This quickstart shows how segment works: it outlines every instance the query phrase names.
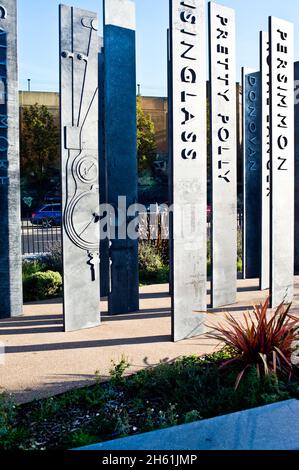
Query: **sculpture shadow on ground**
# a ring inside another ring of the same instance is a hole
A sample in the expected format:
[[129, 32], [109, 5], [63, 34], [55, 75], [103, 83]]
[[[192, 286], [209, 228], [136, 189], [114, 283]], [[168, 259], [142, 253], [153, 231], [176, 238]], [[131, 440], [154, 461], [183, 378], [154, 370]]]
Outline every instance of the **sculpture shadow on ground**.
[[81, 349], [97, 348], [117, 346], [132, 345], [139, 345], [153, 343], [153, 344], [160, 343], [171, 342], [171, 335], [159, 335], [155, 336], [149, 336], [133, 338], [107, 339], [102, 340], [84, 341], [67, 342], [47, 344], [42, 344], [11, 346], [7, 346], [5, 349], [5, 354], [28, 353], [33, 352], [66, 350]]

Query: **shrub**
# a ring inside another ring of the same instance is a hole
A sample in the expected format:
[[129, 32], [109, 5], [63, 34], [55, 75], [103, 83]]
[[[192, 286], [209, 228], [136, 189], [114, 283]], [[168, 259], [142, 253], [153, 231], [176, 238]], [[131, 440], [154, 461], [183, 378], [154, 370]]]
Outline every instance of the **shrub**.
[[158, 270], [162, 269], [163, 265], [163, 263], [160, 256], [157, 251], [154, 247], [147, 243], [144, 243], [139, 245], [139, 267], [141, 271], [154, 272], [158, 271]]
[[253, 313], [244, 314], [244, 323], [238, 322], [230, 313], [225, 317], [230, 328], [223, 326], [216, 327], [213, 332], [207, 335], [209, 338], [216, 339], [228, 346], [234, 353], [234, 357], [228, 361], [224, 361], [223, 367], [236, 365], [241, 368], [236, 381], [235, 385], [237, 389], [246, 371], [255, 366], [258, 376], [270, 377], [272, 375], [283, 378], [286, 377], [290, 379], [297, 369], [292, 363], [292, 356], [299, 348], [297, 342], [299, 339], [299, 319], [289, 315], [290, 305], [281, 304], [272, 315], [267, 314], [269, 303], [269, 297], [263, 305], [255, 306]]
[[59, 273], [62, 274], [63, 270], [62, 253], [62, 249], [61, 242], [57, 241], [49, 246], [49, 254], [43, 257], [43, 261], [47, 269], [46, 270], [54, 271]]
[[36, 273], [39, 272], [43, 271], [45, 266], [44, 265], [40, 260], [29, 261], [25, 260], [23, 263], [22, 270], [23, 268], [23, 279]]
[[145, 284], [152, 283], [167, 283], [169, 280], [169, 269], [168, 265], [164, 264], [162, 257], [157, 248], [148, 243], [140, 243], [139, 248], [139, 259], [140, 281]]
[[16, 446], [18, 441], [22, 440], [26, 435], [26, 431], [22, 428], [17, 429], [16, 424], [17, 408], [11, 396], [5, 393], [0, 394], [0, 449], [6, 450]]
[[130, 368], [130, 364], [127, 359], [123, 356], [122, 357], [119, 363], [115, 363], [114, 361], [110, 361], [112, 362], [112, 366], [109, 372], [111, 380], [112, 385], [118, 385], [123, 383], [124, 379], [124, 375], [126, 371], [126, 370]]
[[62, 291], [62, 278], [60, 273], [49, 271], [44, 272], [40, 272], [34, 273], [28, 276], [24, 280], [23, 286], [24, 292], [24, 300], [27, 301], [43, 300], [56, 297], [60, 295]]
[[185, 416], [185, 424], [192, 423], [201, 420], [201, 418], [200, 414], [197, 410], [193, 410], [191, 411], [186, 413]]

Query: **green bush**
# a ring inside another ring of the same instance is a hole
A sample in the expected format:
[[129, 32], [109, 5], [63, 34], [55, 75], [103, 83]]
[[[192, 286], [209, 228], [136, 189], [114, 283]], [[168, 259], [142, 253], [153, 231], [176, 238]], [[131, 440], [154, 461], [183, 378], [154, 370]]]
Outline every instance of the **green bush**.
[[167, 283], [169, 280], [169, 266], [164, 263], [161, 255], [156, 247], [148, 243], [140, 243], [139, 248], [139, 260], [140, 282], [143, 284]]
[[13, 447], [16, 447], [18, 442], [26, 438], [26, 431], [22, 427], [16, 428], [17, 407], [14, 401], [10, 395], [4, 393], [0, 395], [0, 450], [7, 450]]
[[149, 244], [140, 244], [139, 249], [139, 269], [142, 271], [152, 272], [156, 272], [161, 269], [162, 269], [163, 265], [163, 263], [161, 257], [155, 248]]
[[61, 294], [62, 290], [62, 278], [60, 274], [56, 272], [50, 271], [44, 272], [37, 272], [27, 276], [23, 279], [24, 301], [26, 302], [30, 301], [43, 300], [57, 297]]
[[63, 271], [62, 252], [62, 248], [61, 243], [58, 241], [54, 243], [49, 247], [49, 254], [44, 256], [42, 260], [47, 269], [45, 270], [55, 271], [53, 272], [58, 272], [62, 275]]
[[39, 260], [29, 261], [25, 260], [23, 263], [22, 270], [23, 268], [23, 279], [28, 277], [35, 273], [44, 271], [45, 270], [45, 266], [43, 262]]

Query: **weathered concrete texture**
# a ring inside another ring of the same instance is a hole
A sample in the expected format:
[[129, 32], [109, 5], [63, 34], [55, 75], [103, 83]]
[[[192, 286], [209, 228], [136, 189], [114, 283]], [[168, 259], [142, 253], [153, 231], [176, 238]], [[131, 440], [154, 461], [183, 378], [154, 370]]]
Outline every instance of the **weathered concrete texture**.
[[[171, 360], [179, 356], [195, 354], [202, 355], [213, 351], [219, 346], [218, 341], [212, 342], [203, 335], [177, 343], [171, 342], [171, 304], [168, 285], [143, 287], [141, 291], [139, 312], [113, 317], [107, 315], [107, 302], [102, 302], [103, 322], [101, 326], [87, 330], [65, 333], [63, 331], [62, 305], [59, 301], [28, 304], [24, 306], [24, 317], [19, 319], [0, 320], [0, 340], [5, 347], [4, 365], [0, 366], [0, 387], [15, 394], [18, 401], [23, 402], [60, 393], [70, 389], [92, 384], [95, 380], [94, 375], [98, 369], [103, 380], [107, 379], [112, 360], [119, 361], [123, 354], [132, 365], [129, 373], [157, 364], [163, 360]], [[267, 293], [259, 291], [259, 280], [239, 280], [237, 302], [234, 307], [225, 307], [211, 311], [207, 318], [207, 327], [211, 327], [216, 323], [222, 322], [226, 311], [232, 312], [236, 318], [242, 319], [243, 313], [251, 309], [252, 305], [264, 301]], [[295, 295], [292, 311], [294, 315], [299, 315], [299, 277], [297, 277]], [[211, 300], [207, 294], [207, 304]]]
[[[116, 230], [116, 239], [111, 239], [110, 256], [111, 263], [110, 272], [109, 313], [113, 315], [126, 313], [138, 310], [139, 295], [138, 254], [138, 241], [130, 239], [126, 232], [127, 227], [132, 219], [125, 213], [130, 206], [137, 203], [137, 163], [136, 92], [135, 7], [130, 0], [104, 0], [104, 23], [105, 93], [105, 149], [107, 169], [107, 185], [108, 203], [112, 205], [115, 210], [119, 226]], [[118, 200], [119, 196], [127, 198], [122, 211], [118, 207]]]
[[0, 112], [1, 117], [0, 134], [0, 211], [1, 215], [0, 230], [0, 287], [1, 291], [0, 312], [0, 319], [22, 315], [22, 275], [21, 252], [21, 227], [20, 204], [20, 180], [19, 157], [19, 125], [18, 92], [17, 45], [17, 9], [16, 0], [1, 0], [0, 5]]
[[99, 299], [100, 292], [99, 285], [99, 188], [98, 155], [98, 62], [99, 42], [97, 32], [97, 17], [94, 13], [62, 5], [60, 9], [60, 74], [62, 149], [62, 191], [64, 290], [64, 308], [65, 330], [70, 331], [97, 326], [100, 322]]
[[172, 334], [175, 342], [188, 337], [196, 336], [203, 331], [206, 307], [206, 282], [207, 278], [206, 267], [207, 234], [206, 227], [207, 181], [206, 100], [206, 82], [205, 59], [206, 55], [205, 38], [205, 22], [206, 18], [204, 2], [200, 1], [190, 4], [174, 0], [171, 4], [170, 57], [169, 77], [170, 99], [170, 154], [171, 180], [170, 185], [171, 199], [174, 209], [171, 219], [171, 269], [172, 275], [171, 286], [172, 294], [173, 323]]
[[79, 450], [123, 450], [162, 450], [240, 450], [299, 450], [299, 402], [295, 399], [271, 405], [198, 422], [140, 435], [103, 443], [86, 447]]
[[260, 286], [261, 290], [269, 289], [270, 283], [270, 193], [271, 189], [270, 160], [270, 79], [269, 56], [269, 35], [265, 32], [260, 32], [260, 56], [261, 90], [261, 163], [262, 167], [261, 172], [261, 255], [261, 267]]
[[261, 160], [261, 101], [260, 96], [261, 80], [261, 76], [260, 72], [252, 72], [244, 68], [242, 70], [243, 94], [243, 181], [244, 206], [243, 219], [243, 266], [245, 279], [254, 279], [260, 277], [261, 269], [261, 260], [260, 256], [261, 250], [261, 176], [262, 169]]
[[[270, 282], [271, 301], [273, 308], [283, 301], [292, 302], [294, 289], [293, 283], [294, 265], [294, 205], [294, 191], [295, 169], [294, 146], [294, 24], [277, 18], [270, 17], [269, 21], [270, 39], [270, 91], [271, 111], [270, 115], [271, 123], [271, 269]], [[281, 71], [281, 62], [283, 66], [283, 78]]]
[[211, 141], [212, 165], [212, 306], [216, 308], [223, 305], [232, 304], [236, 301], [236, 273], [237, 251], [237, 129], [236, 124], [237, 114], [235, 84], [236, 80], [236, 59], [235, 14], [234, 10], [211, 2], [209, 6], [210, 44], [210, 77]]

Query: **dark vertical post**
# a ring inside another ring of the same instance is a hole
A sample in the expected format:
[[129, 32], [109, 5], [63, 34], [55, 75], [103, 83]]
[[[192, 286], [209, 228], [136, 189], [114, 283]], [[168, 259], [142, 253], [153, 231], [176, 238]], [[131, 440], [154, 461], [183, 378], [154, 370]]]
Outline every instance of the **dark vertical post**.
[[[102, 209], [101, 216], [107, 221], [107, 213], [105, 205], [106, 205], [108, 200], [107, 187], [107, 165], [105, 149], [105, 92], [104, 79], [105, 75], [104, 70], [105, 61], [104, 56], [103, 40], [101, 37], [100, 42], [99, 65], [99, 157], [100, 179], [100, 202]], [[108, 297], [109, 291], [110, 274], [109, 270], [110, 266], [109, 253], [109, 249], [108, 226], [105, 224], [102, 228], [101, 232], [100, 249], [100, 293], [101, 297]]]
[[299, 62], [295, 62], [294, 66], [295, 84], [295, 264], [295, 274], [299, 276], [299, 92]]
[[[116, 237], [110, 240], [111, 275], [109, 297], [109, 314], [114, 315], [139, 310], [138, 240], [133, 240], [128, 236], [127, 229], [130, 219], [127, 212], [128, 208], [137, 202], [137, 139], [136, 116], [136, 81], [135, 20], [135, 4], [129, 0], [104, 0], [104, 32], [105, 84], [105, 149], [107, 168], [107, 184], [108, 202], [115, 210], [118, 223], [116, 230]], [[119, 207], [119, 197], [125, 198], [121, 203], [123, 207]]]
[[261, 226], [261, 172], [262, 168], [261, 163], [261, 119], [260, 72], [251, 72], [243, 68], [242, 73], [243, 103], [243, 193], [244, 207], [243, 234], [244, 238], [243, 245], [243, 271], [245, 279], [253, 279], [260, 278]]

